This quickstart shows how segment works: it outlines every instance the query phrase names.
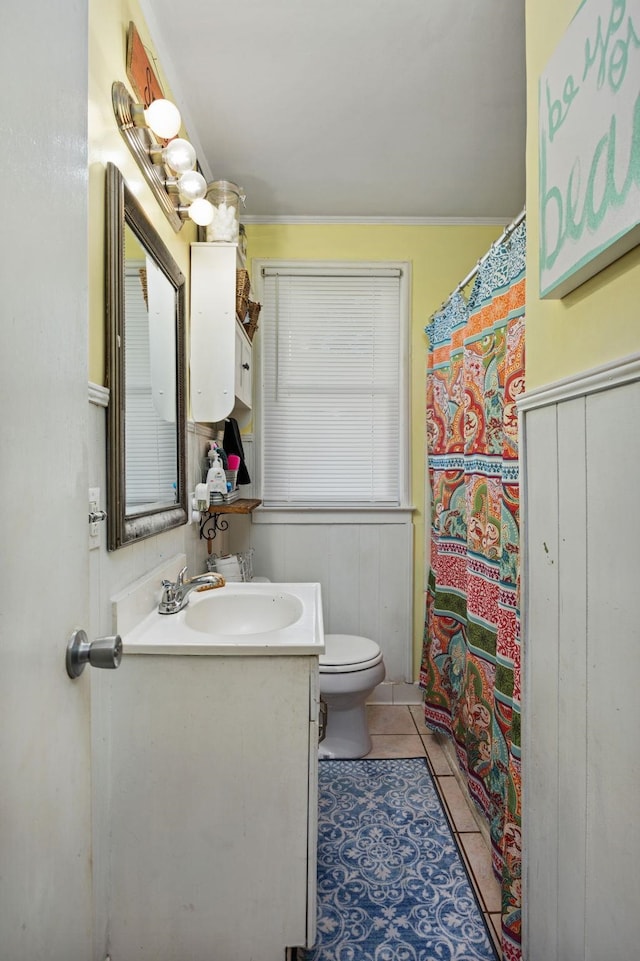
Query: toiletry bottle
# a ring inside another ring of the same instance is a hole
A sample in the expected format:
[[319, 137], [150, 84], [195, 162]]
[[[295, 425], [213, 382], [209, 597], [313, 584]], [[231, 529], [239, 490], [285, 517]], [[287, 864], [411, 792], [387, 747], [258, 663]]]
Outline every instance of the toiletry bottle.
[[227, 485], [226, 476], [220, 460], [214, 449], [214, 458], [212, 458], [212, 465], [209, 469], [206, 482], [210, 503], [220, 503], [223, 497], [227, 492]]
[[216, 456], [220, 459], [222, 468], [227, 471], [227, 456], [220, 444], [214, 441], [210, 443], [210, 448], [208, 454], [209, 466], [213, 466]]

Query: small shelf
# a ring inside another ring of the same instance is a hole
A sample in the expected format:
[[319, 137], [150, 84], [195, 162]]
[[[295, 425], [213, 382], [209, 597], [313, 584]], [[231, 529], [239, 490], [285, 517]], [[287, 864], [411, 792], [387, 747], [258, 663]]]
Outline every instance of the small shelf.
[[209, 514], [235, 513], [240, 514], [252, 513], [257, 507], [261, 505], [262, 501], [258, 499], [241, 498], [229, 504], [224, 503], [211, 505], [208, 510]]
[[218, 504], [210, 505], [207, 511], [203, 513], [200, 525], [200, 537], [206, 539], [208, 543], [208, 553], [211, 553], [213, 540], [219, 532], [227, 531], [229, 523], [226, 519], [220, 520], [219, 516], [223, 514], [250, 514], [263, 502], [259, 499], [241, 498], [229, 504]]

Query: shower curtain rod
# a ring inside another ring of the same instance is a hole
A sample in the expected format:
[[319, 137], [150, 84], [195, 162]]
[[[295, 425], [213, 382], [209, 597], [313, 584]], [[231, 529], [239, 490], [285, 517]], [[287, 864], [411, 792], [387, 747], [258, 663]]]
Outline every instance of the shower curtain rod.
[[476, 276], [480, 267], [485, 261], [491, 251], [505, 241], [510, 235], [522, 222], [525, 218], [526, 214], [526, 207], [519, 214], [504, 230], [498, 239], [492, 244], [490, 249], [477, 263], [466, 276], [454, 289], [449, 296], [445, 299], [437, 310], [429, 317], [430, 322], [449, 302], [455, 294], [462, 291]]

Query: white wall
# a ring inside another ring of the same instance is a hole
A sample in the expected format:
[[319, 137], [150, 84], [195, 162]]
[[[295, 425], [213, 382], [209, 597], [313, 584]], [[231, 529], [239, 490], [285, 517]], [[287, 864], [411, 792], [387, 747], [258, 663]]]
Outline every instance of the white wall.
[[640, 566], [640, 503], [637, 470], [640, 459], [640, 356], [529, 394], [523, 401], [525, 475], [523, 511], [527, 594], [525, 600], [524, 637], [523, 821], [525, 844], [525, 959], [531, 961], [622, 961], [637, 956], [640, 939], [640, 874], [637, 861], [640, 839], [637, 811], [640, 788], [640, 701], [637, 690], [640, 667], [640, 628], [635, 604]]

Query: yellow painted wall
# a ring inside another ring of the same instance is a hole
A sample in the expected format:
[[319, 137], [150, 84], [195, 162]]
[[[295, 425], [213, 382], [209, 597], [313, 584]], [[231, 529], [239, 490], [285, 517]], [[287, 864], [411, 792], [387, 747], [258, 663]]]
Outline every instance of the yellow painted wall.
[[[105, 300], [104, 296], [105, 224], [105, 165], [110, 161], [118, 167], [154, 226], [188, 280], [189, 272], [189, 243], [195, 239], [195, 228], [191, 223], [185, 224], [179, 233], [175, 232], [153, 196], [117, 127], [111, 100], [111, 87], [114, 80], [120, 80], [133, 92], [126, 74], [126, 37], [129, 21], [134, 22], [148, 51], [155, 55], [143, 16], [136, 0], [89, 0], [89, 93], [88, 116], [89, 140], [88, 148], [89, 164], [89, 378], [93, 383], [104, 384], [105, 362]], [[160, 66], [156, 61], [155, 70], [165, 93], [170, 99], [171, 93]]]
[[527, 388], [531, 389], [640, 351], [640, 246], [633, 250], [561, 300], [542, 301], [539, 296], [538, 215], [538, 80], [579, 5], [579, 0], [538, 0], [526, 4], [527, 90], [527, 297], [526, 369]]
[[343, 224], [339, 225], [250, 225], [246, 229], [250, 257], [258, 259], [311, 260], [409, 261], [412, 266], [411, 326], [411, 499], [415, 507], [414, 574], [414, 674], [416, 678], [422, 648], [424, 579], [425, 497], [425, 431], [426, 343], [424, 327], [433, 312], [486, 252], [502, 230], [502, 226], [408, 226]]

